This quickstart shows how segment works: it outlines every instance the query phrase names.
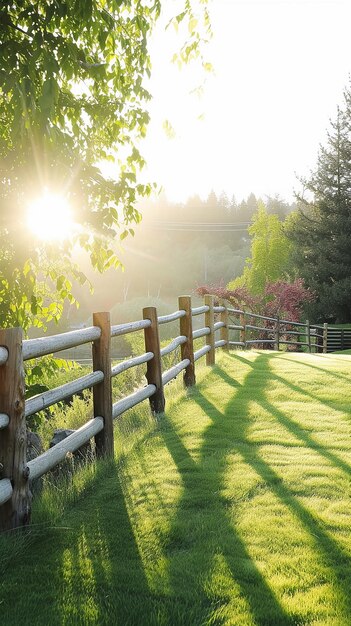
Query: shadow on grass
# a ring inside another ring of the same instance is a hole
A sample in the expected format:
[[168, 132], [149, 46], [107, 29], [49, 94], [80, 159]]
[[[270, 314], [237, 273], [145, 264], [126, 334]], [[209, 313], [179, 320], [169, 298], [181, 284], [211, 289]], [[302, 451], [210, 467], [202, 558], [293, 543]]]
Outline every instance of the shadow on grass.
[[[316, 451], [322, 456], [336, 467], [344, 472], [351, 477], [351, 465], [347, 463], [336, 454], [325, 447], [312, 436], [296, 421], [286, 415], [266, 399], [265, 388], [272, 381], [277, 381], [289, 389], [312, 400], [317, 401], [331, 409], [336, 410], [336, 404], [325, 399], [321, 400], [318, 396], [307, 391], [299, 386], [292, 383], [272, 371], [270, 367], [270, 361], [275, 356], [261, 354], [258, 358], [256, 367], [263, 368], [269, 378], [265, 378], [265, 383], [263, 387], [258, 387], [256, 376], [252, 390], [252, 394], [250, 399], [257, 402], [280, 423], [306, 446]], [[220, 370], [218, 374], [221, 378], [227, 382], [228, 375]], [[236, 395], [234, 403], [241, 402], [241, 397]]]
[[[274, 373], [274, 379], [294, 391], [305, 396], [313, 401], [317, 401], [331, 409], [339, 412], [343, 410], [345, 411], [345, 403], [335, 402], [324, 398], [322, 399], [318, 396], [303, 388], [292, 383], [286, 378], [281, 377]], [[322, 375], [327, 374], [329, 378], [330, 376], [346, 382], [351, 383], [351, 378], [343, 375], [336, 374], [324, 368], [320, 368], [305, 361], [294, 360], [286, 358], [284, 358], [284, 362], [288, 362], [296, 364], [302, 367], [307, 367], [320, 372]], [[269, 360], [279, 358], [278, 355], [270, 355], [265, 358], [269, 358]], [[347, 406], [351, 406], [350, 401]]]
[[[116, 463], [110, 462], [98, 466], [96, 477], [91, 480], [87, 490], [64, 516], [64, 526], [55, 528], [49, 527], [43, 528], [40, 536], [34, 537], [25, 550], [14, 559], [6, 574], [6, 588], [0, 596], [1, 623], [11, 626], [30, 621], [31, 625], [76, 626], [122, 624], [128, 626], [157, 623], [155, 617], [159, 612], [158, 601], [150, 592], [127, 510]], [[18, 594], [19, 580], [25, 580], [25, 594]], [[35, 560], [40, 552], [40, 561]]]
[[[205, 384], [197, 386], [191, 396], [211, 421], [204, 432], [198, 456], [193, 458], [167, 415], [162, 418], [160, 432], [182, 479], [182, 494], [172, 521], [169, 535], [162, 545], [166, 562], [164, 592], [157, 594], [150, 590], [126, 504], [125, 492], [129, 485], [121, 485], [117, 463], [101, 464], [83, 496], [78, 499], [65, 515], [65, 528], [45, 528], [13, 557], [0, 588], [0, 615], [5, 626], [13, 626], [27, 622], [30, 614], [32, 626], [76, 626], [120, 624], [124, 626], [217, 626], [230, 623], [230, 615], [235, 615], [236, 623], [244, 622], [249, 614], [255, 626], [290, 626], [303, 623], [304, 615], [287, 613], [276, 594], [257, 566], [235, 525], [227, 505], [233, 505], [223, 495], [229, 455], [238, 454], [255, 472], [304, 529], [312, 543], [316, 554], [328, 570], [333, 581], [341, 611], [351, 615], [351, 599], [349, 593], [351, 560], [325, 529], [322, 522], [292, 493], [276, 471], [261, 455], [259, 446], [250, 443], [248, 429], [249, 402], [255, 402], [268, 412], [301, 442], [349, 476], [351, 467], [333, 452], [322, 446], [294, 420], [286, 415], [267, 399], [266, 389], [270, 382], [277, 382], [307, 397], [304, 390], [274, 373], [271, 367], [271, 359], [276, 358], [274, 354], [261, 354], [254, 360], [241, 355], [229, 355], [231, 359], [245, 363], [249, 370], [242, 385], [223, 369], [217, 365], [213, 370], [232, 390], [232, 396], [223, 412], [205, 397]], [[164, 505], [159, 481], [153, 475], [147, 483], [154, 492], [160, 507]], [[24, 580], [26, 594], [18, 594], [19, 584]], [[152, 519], [153, 510], [151, 504], [146, 513]], [[40, 554], [40, 562], [36, 562], [36, 548]], [[142, 468], [145, 473], [149, 470], [146, 463]], [[48, 606], [53, 607], [48, 620]]]
[[[206, 470], [206, 463], [198, 465], [188, 453], [181, 440], [171, 428], [163, 433], [165, 442], [173, 458], [183, 482], [184, 494], [178, 506], [177, 514], [173, 522], [166, 553], [169, 559], [171, 584], [175, 594], [179, 594], [179, 581], [182, 580], [182, 586], [192, 589], [194, 601], [189, 598], [189, 606], [184, 607], [184, 614], [190, 619], [180, 622], [189, 626], [193, 624], [223, 624], [227, 621], [214, 617], [212, 612], [226, 604], [225, 596], [211, 588], [211, 573], [216, 557], [223, 556], [228, 566], [234, 583], [238, 587], [237, 597], [244, 597], [245, 604], [254, 618], [254, 623], [263, 626], [278, 624], [282, 626], [292, 625], [296, 621], [289, 617], [277, 600], [274, 594], [246, 550], [244, 543], [234, 529], [227, 515], [226, 504], [220, 494], [222, 487], [222, 476]], [[209, 435], [204, 445], [209, 454], [216, 446]], [[210, 515], [203, 512], [205, 507], [211, 507]], [[229, 449], [223, 448], [223, 459]], [[221, 457], [215, 460], [221, 465]], [[196, 620], [192, 621], [192, 612]], [[168, 624], [173, 624], [170, 617]], [[203, 409], [205, 404], [199, 402]]]
[[[234, 449], [233, 443], [228, 436], [231, 430], [232, 422], [231, 412], [222, 414], [200, 393], [195, 393], [193, 399], [214, 422], [206, 431], [202, 443], [200, 464], [194, 461], [170, 423], [166, 418], [163, 437], [181, 476], [184, 489], [183, 497], [179, 503], [177, 515], [173, 522], [167, 553], [170, 561], [171, 576], [175, 594], [178, 587], [180, 578], [188, 578], [186, 585], [193, 589], [193, 593], [196, 598], [197, 609], [201, 608], [201, 620], [196, 622], [186, 621], [186, 624], [226, 623], [224, 618], [214, 617], [218, 608], [225, 607], [226, 601], [225, 596], [215, 591], [215, 583], [211, 587], [211, 575], [214, 559], [223, 557], [230, 572], [238, 599], [244, 598], [242, 612], [249, 611], [257, 625], [277, 624], [284, 626], [296, 623], [293, 618], [287, 614], [250, 556], [243, 541], [235, 531], [227, 514], [227, 503], [221, 494], [223, 487], [223, 471], [227, 454]], [[220, 375], [231, 387], [239, 385], [224, 371], [217, 367], [214, 372]], [[210, 461], [214, 457], [214, 464]], [[203, 510], [210, 508], [210, 512]]]
[[[299, 623], [302, 615], [288, 614], [250, 556], [244, 542], [236, 530], [228, 514], [227, 504], [222, 495], [228, 454], [239, 453], [247, 465], [252, 468], [285, 507], [289, 510], [304, 529], [312, 541], [317, 556], [329, 570], [333, 579], [338, 602], [350, 615], [351, 605], [348, 582], [351, 572], [351, 561], [349, 557], [324, 529], [322, 522], [311, 513], [282, 482], [281, 478], [260, 454], [259, 447], [248, 440], [246, 416], [249, 402], [257, 402], [299, 439], [304, 446], [310, 447], [342, 471], [350, 475], [350, 467], [337, 456], [317, 443], [299, 424], [290, 419], [267, 400], [266, 389], [270, 381], [276, 380], [285, 385], [285, 380], [276, 376], [270, 368], [271, 355], [264, 354], [251, 361], [240, 355], [233, 357], [251, 367], [243, 384], [239, 387], [229, 374], [218, 366], [213, 371], [229, 385], [238, 387], [223, 413], [201, 393], [201, 385], [192, 398], [212, 421], [203, 434], [199, 461], [195, 461], [189, 453], [167, 417], [163, 437], [181, 476], [184, 490], [172, 526], [167, 553], [170, 565], [170, 573], [174, 594], [179, 588], [179, 581], [193, 589], [197, 604], [201, 607], [201, 622], [186, 621], [185, 624], [225, 624], [220, 615], [227, 602], [225, 593], [216, 593], [210, 583], [215, 560], [220, 556], [224, 558], [239, 599], [244, 597], [244, 602], [255, 623], [259, 626], [277, 625], [282, 626]], [[294, 385], [286, 385], [302, 393], [301, 389]]]
[[[304, 361], [298, 361], [301, 366], [312, 369], [318, 371], [322, 373], [328, 374], [328, 377], [336, 378], [350, 383], [350, 377], [345, 375], [334, 372], [329, 369], [324, 368], [308, 363], [307, 359]], [[318, 358], [323, 359], [327, 358], [328, 360], [328, 355], [322, 354], [317, 354]], [[297, 363], [297, 361], [289, 358], [284, 358], [285, 361], [288, 361], [293, 363]], [[331, 353], [329, 357], [333, 354]]]

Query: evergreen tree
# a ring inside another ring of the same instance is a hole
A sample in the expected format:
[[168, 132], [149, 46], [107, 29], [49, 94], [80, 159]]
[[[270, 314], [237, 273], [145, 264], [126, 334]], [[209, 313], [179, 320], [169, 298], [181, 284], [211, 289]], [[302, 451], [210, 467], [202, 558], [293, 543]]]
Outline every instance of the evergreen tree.
[[277, 194], [273, 196], [267, 196], [265, 203], [266, 204], [267, 212], [275, 214], [279, 216], [279, 219], [284, 220], [291, 210], [289, 204], [278, 195], [280, 194]]
[[232, 194], [229, 207], [229, 213], [231, 221], [236, 221], [237, 217], [238, 208], [238, 204], [236, 198], [234, 194]]
[[217, 206], [217, 219], [219, 222], [223, 222], [230, 221], [230, 202], [228, 197], [225, 191], [222, 191], [219, 196]]
[[350, 92], [345, 92], [345, 110], [338, 110], [336, 121], [332, 123], [325, 148], [321, 146], [316, 169], [308, 181], [304, 181], [305, 189], [311, 198], [300, 197], [300, 207], [298, 213], [293, 214], [288, 221], [288, 235], [294, 243], [293, 259], [300, 275], [305, 281], [306, 285], [315, 291], [317, 299], [310, 312], [315, 319], [336, 321], [342, 323], [351, 321], [351, 248], [350, 243], [351, 227], [351, 117]]
[[247, 222], [251, 221], [258, 208], [258, 201], [254, 193], [250, 193], [246, 201], [244, 199], [239, 205], [237, 213], [237, 221]]

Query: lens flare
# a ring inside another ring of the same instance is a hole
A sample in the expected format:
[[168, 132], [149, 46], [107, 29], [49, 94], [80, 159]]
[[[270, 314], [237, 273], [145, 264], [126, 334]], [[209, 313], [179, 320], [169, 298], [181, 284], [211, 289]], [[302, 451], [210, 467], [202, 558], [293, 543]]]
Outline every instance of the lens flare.
[[70, 208], [67, 200], [64, 196], [46, 191], [42, 196], [34, 201], [28, 206], [27, 215], [27, 225], [30, 231], [37, 237], [45, 241], [62, 241], [69, 238], [72, 234], [74, 230], [74, 224]]

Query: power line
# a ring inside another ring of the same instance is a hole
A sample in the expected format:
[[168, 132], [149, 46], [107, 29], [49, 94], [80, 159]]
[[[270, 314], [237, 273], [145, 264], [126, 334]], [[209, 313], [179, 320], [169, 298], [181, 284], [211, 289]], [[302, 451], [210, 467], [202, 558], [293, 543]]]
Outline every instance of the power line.
[[247, 229], [218, 229], [191, 228], [172, 228], [152, 227], [146, 227], [153, 230], [165, 231], [182, 232], [213, 232], [211, 233], [218, 232], [247, 232]]
[[[201, 222], [195, 221], [197, 222], [181, 221], [160, 220], [156, 221], [150, 221], [149, 224], [152, 225], [176, 225], [176, 226], [180, 225], [199, 226], [199, 225], [206, 226], [231, 226], [235, 227], [240, 226], [250, 226], [252, 222], [236, 222], [232, 223], [226, 222]], [[143, 223], [146, 225], [146, 222]]]
[[247, 232], [250, 223], [226, 224], [228, 223], [202, 223], [180, 222], [154, 222], [147, 224], [143, 224], [144, 228], [153, 230], [183, 232]]

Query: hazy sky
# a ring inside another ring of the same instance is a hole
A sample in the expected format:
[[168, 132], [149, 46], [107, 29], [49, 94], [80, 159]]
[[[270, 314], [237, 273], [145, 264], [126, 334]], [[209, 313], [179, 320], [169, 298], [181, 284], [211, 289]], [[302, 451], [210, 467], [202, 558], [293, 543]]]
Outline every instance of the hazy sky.
[[[152, 48], [153, 72], [151, 87], [154, 97], [150, 108], [152, 121], [143, 150], [149, 163], [147, 175], [163, 185], [170, 199], [181, 200], [196, 192], [203, 196], [212, 188], [236, 194], [238, 201], [252, 190], [256, 195], [279, 194], [289, 200], [298, 186], [295, 173], [306, 175], [316, 162], [319, 144], [325, 140], [329, 119], [335, 117], [337, 105], [342, 102], [342, 93], [351, 73], [351, 0], [212, 0], [211, 11], [214, 36], [206, 55], [215, 67], [215, 75], [209, 76], [201, 99], [188, 92], [199, 83], [199, 72], [190, 68], [180, 71], [170, 63], [175, 41], [169, 30], [165, 33], [159, 28], [155, 35]], [[164, 119], [170, 120], [177, 134], [172, 141], [165, 136], [162, 126]]]

